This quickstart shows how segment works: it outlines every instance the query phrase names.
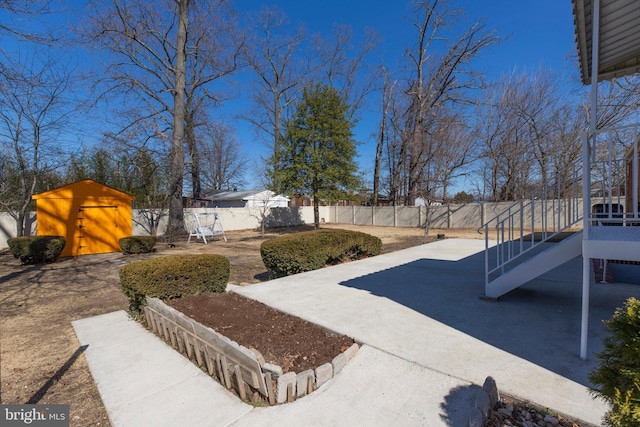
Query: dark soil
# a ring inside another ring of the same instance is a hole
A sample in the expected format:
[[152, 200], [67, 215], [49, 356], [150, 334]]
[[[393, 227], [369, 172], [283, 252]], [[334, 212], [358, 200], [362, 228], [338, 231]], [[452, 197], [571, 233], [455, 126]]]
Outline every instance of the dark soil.
[[223, 294], [205, 293], [170, 301], [170, 305], [193, 319], [215, 330], [219, 333], [248, 348], [254, 348], [262, 354], [266, 362], [280, 366], [284, 372], [301, 372], [308, 369], [313, 369], [325, 363], [331, 362], [334, 357], [351, 346], [354, 342], [352, 338], [331, 333], [314, 324], [294, 316], [283, 313], [259, 302], [229, 292]]

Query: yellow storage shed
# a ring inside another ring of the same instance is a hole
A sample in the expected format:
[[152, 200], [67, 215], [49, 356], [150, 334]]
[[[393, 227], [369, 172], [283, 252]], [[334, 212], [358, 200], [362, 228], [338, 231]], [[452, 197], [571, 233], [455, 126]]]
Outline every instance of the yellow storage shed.
[[66, 237], [66, 245], [61, 256], [73, 256], [121, 251], [118, 239], [132, 235], [132, 202], [135, 197], [88, 179], [87, 179], [32, 196], [36, 203], [37, 235], [58, 235]]

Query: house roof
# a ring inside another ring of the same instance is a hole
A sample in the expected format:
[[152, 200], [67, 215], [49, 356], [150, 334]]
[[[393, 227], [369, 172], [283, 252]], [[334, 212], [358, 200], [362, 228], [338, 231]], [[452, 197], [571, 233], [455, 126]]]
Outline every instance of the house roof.
[[233, 191], [219, 192], [212, 195], [206, 198], [207, 200], [216, 201], [228, 201], [241, 200], [246, 201], [255, 199], [256, 196], [260, 194], [268, 191], [270, 193], [269, 200], [290, 200], [282, 195], [277, 195], [269, 190], [251, 190], [249, 191]]
[[31, 196], [34, 200], [43, 199], [75, 199], [98, 198], [110, 198], [130, 200], [134, 200], [135, 197], [121, 191], [89, 179], [79, 181]]
[[[640, 71], [640, 1], [634, 0], [600, 0], [600, 11], [598, 69], [598, 81], [608, 80], [619, 77], [630, 75]], [[581, 77], [582, 82], [587, 85], [591, 83], [592, 63], [592, 49], [594, 12], [593, 8], [594, 0], [572, 0], [573, 8], [576, 44], [579, 56]]]

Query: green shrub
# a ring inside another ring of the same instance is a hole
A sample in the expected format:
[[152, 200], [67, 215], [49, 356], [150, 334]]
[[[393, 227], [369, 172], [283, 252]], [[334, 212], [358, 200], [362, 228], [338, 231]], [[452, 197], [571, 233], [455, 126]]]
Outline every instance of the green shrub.
[[122, 267], [119, 272], [121, 286], [124, 293], [129, 299], [131, 311], [139, 313], [145, 301], [145, 296], [155, 297], [165, 300], [196, 294], [207, 291], [212, 292], [224, 292], [228, 281], [230, 268], [228, 260], [223, 256], [212, 254], [204, 255], [184, 255], [161, 257], [131, 263]]
[[640, 422], [640, 301], [634, 298], [630, 298], [626, 301], [624, 306], [617, 308], [612, 318], [605, 322], [611, 334], [604, 339], [605, 349], [596, 355], [601, 359], [599, 366], [589, 374], [590, 381], [597, 387], [592, 390], [594, 394], [603, 398], [612, 405], [611, 410], [605, 415], [605, 423], [610, 426], [624, 427], [639, 426]]
[[13, 238], [7, 240], [10, 252], [16, 259], [20, 259], [22, 264], [34, 264], [46, 262], [53, 262], [57, 260], [65, 246], [66, 242], [65, 238], [61, 236], [24, 236]]
[[122, 253], [126, 255], [131, 254], [137, 254], [148, 253], [152, 251], [157, 241], [157, 238], [153, 236], [130, 236], [119, 239], [119, 243], [122, 250]]
[[282, 277], [307, 271], [315, 270], [328, 265], [340, 263], [349, 260], [355, 260], [379, 254], [381, 249], [381, 240], [374, 236], [355, 231], [331, 229], [333, 230], [317, 230], [292, 234], [283, 236], [263, 242], [261, 246], [261, 254], [263, 262], [273, 278]]

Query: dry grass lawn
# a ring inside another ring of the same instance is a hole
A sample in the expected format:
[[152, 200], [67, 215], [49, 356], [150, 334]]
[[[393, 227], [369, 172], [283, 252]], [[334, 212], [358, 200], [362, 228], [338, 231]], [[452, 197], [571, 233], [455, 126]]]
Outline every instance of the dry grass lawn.
[[[118, 275], [119, 267], [125, 263], [154, 256], [191, 253], [216, 253], [228, 257], [231, 265], [230, 283], [247, 286], [267, 279], [267, 273], [259, 255], [259, 247], [263, 240], [310, 227], [280, 229], [269, 229], [265, 237], [253, 230], [227, 232], [228, 243], [218, 239], [206, 245], [199, 242], [186, 244], [186, 237], [170, 248], [164, 244], [158, 243], [156, 252], [144, 255], [124, 256], [120, 253], [93, 255], [62, 259], [55, 263], [35, 266], [23, 266], [5, 250], [0, 252], [0, 403], [70, 404], [71, 426], [109, 426], [109, 420], [72, 327], [72, 321], [127, 308], [129, 303], [120, 290]], [[380, 237], [383, 242], [383, 253], [431, 242], [434, 237], [423, 237], [423, 229], [355, 226], [325, 224], [322, 228], [350, 228]], [[483, 238], [474, 230], [432, 230], [431, 236], [443, 233], [448, 237]]]

